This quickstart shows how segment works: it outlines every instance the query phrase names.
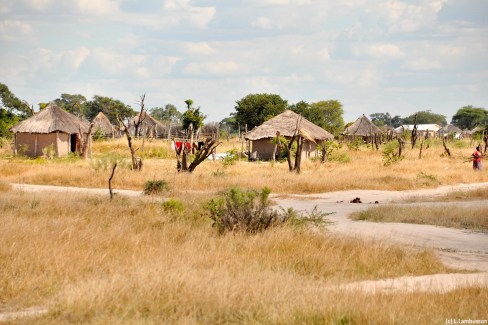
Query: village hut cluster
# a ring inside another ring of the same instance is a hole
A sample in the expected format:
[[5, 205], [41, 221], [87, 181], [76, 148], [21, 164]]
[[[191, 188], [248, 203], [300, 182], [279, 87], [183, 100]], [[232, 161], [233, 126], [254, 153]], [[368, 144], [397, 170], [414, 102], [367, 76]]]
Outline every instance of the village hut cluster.
[[[14, 134], [14, 151], [32, 157], [45, 156], [49, 153], [57, 156], [61, 156], [76, 152], [81, 153], [91, 147], [91, 133], [108, 138], [116, 138], [122, 135], [121, 129], [113, 125], [107, 117], [101, 112], [90, 122], [65, 111], [52, 102], [42, 110], [11, 128]], [[309, 159], [314, 153], [316, 158], [319, 154], [319, 148], [323, 148], [325, 141], [334, 139], [334, 135], [290, 110], [285, 111], [242, 135], [246, 143], [246, 150], [241, 150], [248, 154], [249, 160], [275, 160], [280, 153], [281, 147], [277, 138], [283, 137], [288, 141], [295, 135], [299, 134], [303, 140], [301, 146], [302, 154]], [[459, 139], [463, 137], [469, 137], [479, 130], [463, 131], [452, 125], [440, 126], [436, 124], [403, 125], [395, 129], [387, 126], [379, 128], [363, 114], [353, 123], [346, 128], [339, 137], [341, 141], [360, 141], [374, 145], [388, 141], [398, 137], [405, 137], [406, 132], [412, 132], [415, 126], [418, 136], [425, 138], [434, 138], [439, 137], [453, 139]], [[131, 135], [156, 138], [174, 138], [171, 126], [157, 120], [145, 112], [131, 118], [128, 124]]]

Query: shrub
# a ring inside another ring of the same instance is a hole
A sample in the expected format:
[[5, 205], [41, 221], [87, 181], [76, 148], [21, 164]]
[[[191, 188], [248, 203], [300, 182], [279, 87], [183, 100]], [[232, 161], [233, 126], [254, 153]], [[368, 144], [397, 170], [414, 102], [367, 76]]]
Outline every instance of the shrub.
[[210, 200], [206, 207], [209, 212], [210, 217], [213, 221], [213, 226], [217, 228], [218, 232], [222, 234], [228, 231], [243, 231], [249, 233], [255, 233], [263, 231], [270, 227], [278, 221], [279, 217], [279, 213], [270, 207], [269, 196], [271, 190], [266, 187], [260, 192], [252, 191], [243, 191], [236, 187], [224, 193], [222, 197]]
[[169, 189], [167, 182], [164, 180], [151, 180], [146, 182], [144, 189], [144, 194], [149, 195], [154, 194], [158, 194], [164, 191]]
[[324, 217], [329, 214], [318, 211], [316, 207], [310, 212], [303, 215], [292, 208], [285, 209], [281, 208], [282, 214], [277, 210], [272, 208], [269, 199], [270, 189], [266, 187], [260, 192], [254, 191], [244, 191], [238, 188], [233, 188], [223, 194], [220, 198], [210, 200], [206, 207], [213, 222], [213, 226], [217, 228], [218, 232], [222, 234], [229, 231], [241, 231], [252, 234], [260, 232], [272, 227], [280, 225], [289, 224], [295, 226], [302, 226], [310, 224], [317, 226], [331, 223]]
[[348, 145], [349, 150], [354, 151], [358, 151], [363, 143], [364, 145], [364, 140], [360, 137], [356, 137], [352, 140], [354, 141], [347, 142], [347, 147]]
[[383, 162], [384, 166], [388, 166], [397, 162], [401, 161], [403, 158], [403, 156], [399, 156], [398, 152], [399, 146], [398, 142], [392, 142], [394, 141], [387, 143], [384, 147], [382, 154], [383, 154]]
[[222, 161], [223, 166], [225, 167], [233, 165], [238, 161], [239, 157], [237, 149], [235, 149], [235, 148], [225, 152], [226, 154]]
[[42, 149], [42, 152], [44, 156], [48, 159], [53, 159], [56, 153], [54, 148], [54, 144], [50, 144]]
[[162, 206], [165, 211], [170, 212], [183, 212], [184, 208], [184, 207], [183, 203], [179, 200], [171, 198], [171, 199], [168, 200], [162, 203]]
[[349, 163], [351, 162], [351, 158], [350, 157], [346, 152], [340, 151], [338, 152], [334, 152], [330, 155], [328, 157], [328, 161], [333, 161], [343, 163]]

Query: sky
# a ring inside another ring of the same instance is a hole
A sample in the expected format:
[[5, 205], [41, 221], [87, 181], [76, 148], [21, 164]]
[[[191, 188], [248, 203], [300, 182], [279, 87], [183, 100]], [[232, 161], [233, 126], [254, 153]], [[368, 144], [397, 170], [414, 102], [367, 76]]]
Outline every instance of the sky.
[[145, 108], [160, 107], [173, 103], [183, 113], [186, 99], [192, 99], [207, 117], [206, 122], [220, 121], [235, 111], [236, 102], [251, 93], [277, 93], [290, 104], [303, 100], [310, 103], [332, 99], [339, 100], [343, 105], [346, 124], [363, 114], [384, 113], [405, 117], [423, 109], [447, 116], [448, 123], [459, 108], [469, 105], [488, 109], [488, 1], [480, 0], [225, 0], [0, 0], [0, 82], [5, 83], [16, 96], [34, 105], [59, 98], [62, 93], [81, 94], [90, 99], [95, 95], [107, 96], [120, 100], [137, 110], [141, 94], [146, 94]]

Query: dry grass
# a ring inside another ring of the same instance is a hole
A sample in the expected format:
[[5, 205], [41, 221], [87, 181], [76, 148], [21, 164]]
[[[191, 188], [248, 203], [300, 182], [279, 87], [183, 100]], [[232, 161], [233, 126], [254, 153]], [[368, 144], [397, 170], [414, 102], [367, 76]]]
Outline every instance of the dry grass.
[[50, 306], [50, 314], [36, 321], [40, 323], [221, 323], [233, 322], [254, 323], [312, 323], [348, 321], [353, 324], [390, 322], [409, 323], [415, 319], [439, 320], [452, 315], [474, 317], [480, 313], [488, 291], [479, 289], [461, 290], [457, 296], [436, 295], [377, 295], [373, 296], [332, 293], [328, 286], [358, 280], [449, 272], [430, 251], [400, 248], [381, 242], [336, 238], [328, 234], [287, 227], [280, 227], [255, 236], [236, 234], [218, 236], [201, 210], [199, 199], [187, 198], [184, 211], [167, 211], [158, 200], [132, 200], [117, 198], [113, 201], [92, 197], [66, 197], [61, 200], [54, 195], [5, 192], [0, 198], [1, 221], [0, 236], [0, 302], [11, 309], [35, 305]]
[[452, 228], [467, 229], [484, 232], [488, 232], [488, 206], [482, 206], [462, 207], [449, 205], [449, 207], [443, 206], [402, 206], [389, 205], [385, 206], [377, 207], [364, 211], [355, 213], [350, 217], [355, 220], [365, 220], [377, 222], [394, 222], [418, 224], [426, 224]]
[[413, 197], [404, 201], [407, 202], [441, 202], [464, 201], [488, 200], [488, 192], [487, 188], [478, 188], [478, 189], [458, 191], [453, 191], [444, 195], [442, 195], [431, 197], [421, 196], [423, 197]]
[[[220, 191], [236, 185], [246, 188], [260, 189], [267, 185], [276, 193], [315, 193], [354, 189], [403, 190], [421, 188], [430, 188], [442, 185], [488, 181], [488, 174], [484, 171], [476, 173], [463, 161], [471, 152], [470, 148], [451, 148], [454, 158], [440, 158], [444, 148], [437, 144], [424, 151], [422, 160], [418, 160], [418, 149], [407, 151], [405, 159], [398, 163], [388, 167], [383, 166], [381, 151], [375, 151], [365, 148], [358, 151], [349, 151], [346, 146], [334, 154], [350, 156], [351, 163], [333, 161], [323, 164], [311, 161], [304, 161], [301, 175], [289, 173], [287, 163], [253, 162], [241, 161], [232, 166], [224, 167], [222, 163], [209, 161], [200, 165], [192, 175], [182, 175], [177, 173], [175, 160], [170, 152], [168, 141], [155, 140], [144, 143], [144, 155], [151, 158], [145, 158], [143, 171], [139, 173], [132, 172], [126, 168], [118, 168], [113, 183], [116, 188], [134, 189], [142, 190], [147, 180], [164, 179], [171, 189], [189, 189], [199, 191]], [[94, 143], [94, 159], [85, 161], [64, 159], [47, 160], [41, 159], [3, 158], [0, 162], [0, 172], [6, 181], [37, 184], [60, 185], [87, 187], [107, 187], [110, 170], [95, 167], [107, 159], [107, 155], [122, 155], [128, 160], [129, 156], [125, 141], [119, 140]], [[219, 148], [220, 152], [234, 148], [241, 149], [240, 142], [225, 142]], [[143, 146], [139, 139], [135, 146]], [[171, 157], [164, 160], [156, 157]]]
[[[439, 185], [488, 181], [486, 172], [475, 173], [462, 160], [472, 152], [468, 147], [451, 148], [455, 158], [440, 158], [443, 148], [434, 145], [423, 153], [425, 159], [418, 160], [418, 150], [408, 152], [404, 161], [389, 167], [383, 166], [381, 153], [364, 148], [356, 152], [343, 148], [337, 154], [340, 159], [322, 164], [304, 161], [301, 175], [289, 174], [286, 163], [250, 162], [243, 161], [225, 168], [221, 162], [205, 162], [191, 175], [176, 173], [176, 165], [166, 141], [147, 141], [144, 145], [144, 167], [142, 172], [133, 172], [121, 166], [117, 169], [113, 184], [115, 188], [142, 190], [148, 180], [164, 180], [171, 190], [166, 194], [183, 203], [183, 210], [165, 206], [155, 198], [129, 199], [117, 196], [113, 201], [104, 198], [23, 193], [10, 191], [9, 186], [0, 184], [0, 305], [4, 311], [36, 305], [49, 306], [50, 314], [35, 321], [41, 324], [87, 323], [104, 324], [136, 323], [153, 324], [167, 323], [210, 324], [226, 323], [313, 324], [331, 323], [335, 324], [444, 323], [446, 318], [485, 318], [488, 289], [462, 289], [449, 294], [378, 294], [338, 293], [327, 289], [332, 285], [358, 280], [449, 272], [430, 251], [392, 246], [383, 242], [338, 238], [326, 233], [282, 227], [253, 236], [238, 234], [218, 236], [200, 206], [211, 194], [235, 186], [258, 189], [268, 186], [276, 193], [314, 193], [351, 189], [375, 189], [398, 190], [434, 187]], [[14, 158], [4, 151], [0, 163], [0, 176], [6, 182], [106, 188], [110, 170], [101, 166], [117, 155], [129, 158], [125, 139], [95, 143], [93, 160], [87, 161], [66, 158], [53, 160]], [[242, 147], [238, 142], [224, 143], [220, 151]], [[32, 323], [26, 319], [15, 323]]]

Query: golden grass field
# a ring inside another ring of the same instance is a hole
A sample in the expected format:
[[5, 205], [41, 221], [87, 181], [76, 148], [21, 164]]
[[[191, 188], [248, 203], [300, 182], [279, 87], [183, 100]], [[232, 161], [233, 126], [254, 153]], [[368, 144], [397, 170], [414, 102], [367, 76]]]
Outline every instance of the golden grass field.
[[[333, 289], [336, 285], [360, 280], [454, 272], [442, 265], [433, 251], [362, 239], [338, 238], [327, 232], [285, 225], [255, 235], [237, 234], [218, 235], [203, 208], [204, 203], [218, 192], [233, 186], [256, 189], [268, 186], [275, 193], [313, 193], [350, 189], [376, 189], [397, 190], [433, 187], [450, 184], [488, 181], [486, 171], [474, 172], [463, 159], [471, 154], [471, 147], [451, 148], [454, 158], [441, 157], [441, 146], [432, 146], [418, 160], [418, 150], [408, 151], [405, 160], [388, 167], [383, 167], [381, 153], [364, 148], [359, 151], [340, 150], [350, 156], [351, 162], [304, 162], [301, 175], [289, 174], [286, 163], [250, 163], [243, 161], [226, 167], [220, 162], [205, 161], [193, 174], [177, 174], [175, 159], [170, 156], [168, 143], [161, 141], [146, 142], [143, 172], [133, 172], [126, 168], [117, 169], [114, 179], [114, 188], [142, 190], [146, 181], [162, 179], [168, 183], [169, 190], [161, 195], [184, 203], [182, 209], [164, 206], [160, 195], [140, 198], [106, 197], [21, 192], [11, 190], [8, 183], [24, 183], [106, 188], [110, 170], [102, 167], [109, 151], [130, 158], [123, 140], [112, 142], [95, 143], [93, 159], [84, 161], [75, 159], [28, 159], [11, 156], [4, 150], [0, 164], [0, 223], [0, 310], [15, 310], [32, 306], [44, 306], [50, 310], [46, 315], [33, 319], [15, 319], [14, 324], [162, 324], [225, 324], [229, 323], [268, 324], [444, 324], [446, 318], [485, 319], [488, 289], [475, 287], [444, 293], [381, 293], [339, 292]], [[223, 143], [221, 151], [240, 147], [239, 143]]]

